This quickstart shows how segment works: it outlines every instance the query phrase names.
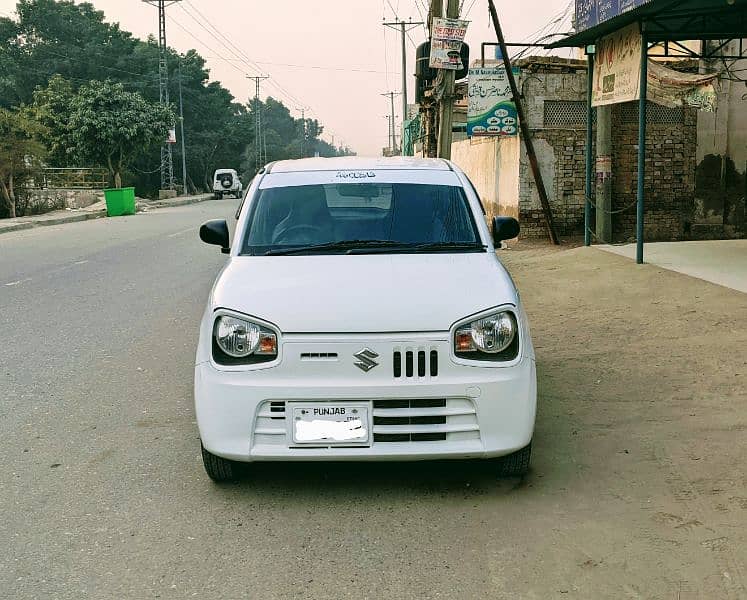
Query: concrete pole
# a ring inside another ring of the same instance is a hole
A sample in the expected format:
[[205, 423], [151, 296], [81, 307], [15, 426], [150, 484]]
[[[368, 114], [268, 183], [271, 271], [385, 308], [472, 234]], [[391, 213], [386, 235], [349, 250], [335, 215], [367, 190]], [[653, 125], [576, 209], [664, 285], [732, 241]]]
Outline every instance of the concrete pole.
[[[401, 28], [401, 37], [402, 71], [402, 123], [401, 140], [403, 139], [404, 127], [407, 117], [407, 105], [408, 101], [407, 80], [406, 40], [406, 25], [404, 21], [400, 22]], [[403, 155], [404, 149], [404, 144], [401, 143], [401, 152]]]
[[596, 239], [602, 243], [612, 243], [612, 110], [612, 106], [599, 106], [597, 110], [597, 147], [596, 170]]
[[[437, 152], [439, 158], [450, 159], [451, 155], [452, 137], [453, 110], [455, 86], [455, 70], [443, 70], [444, 92], [440, 104], [438, 146]], [[447, 18], [456, 19], [459, 17], [459, 0], [447, 0]]]

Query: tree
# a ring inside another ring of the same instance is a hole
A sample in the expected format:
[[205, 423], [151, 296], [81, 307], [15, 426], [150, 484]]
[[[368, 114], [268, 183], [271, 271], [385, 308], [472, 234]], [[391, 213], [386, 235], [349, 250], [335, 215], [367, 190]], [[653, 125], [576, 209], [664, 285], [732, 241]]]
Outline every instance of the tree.
[[20, 110], [13, 111], [0, 108], [0, 199], [5, 210], [10, 218], [14, 218], [16, 214], [16, 189], [20, 186], [32, 175], [34, 167], [42, 158], [44, 154], [44, 146], [37, 140], [42, 133], [42, 127], [24, 111]]
[[121, 188], [123, 171], [138, 155], [164, 143], [176, 118], [170, 108], [146, 101], [139, 93], [126, 92], [122, 84], [107, 80], [103, 82], [94, 81], [82, 87], [71, 101], [68, 130], [65, 135], [68, 150], [79, 162], [104, 166], [108, 169], [115, 186]]

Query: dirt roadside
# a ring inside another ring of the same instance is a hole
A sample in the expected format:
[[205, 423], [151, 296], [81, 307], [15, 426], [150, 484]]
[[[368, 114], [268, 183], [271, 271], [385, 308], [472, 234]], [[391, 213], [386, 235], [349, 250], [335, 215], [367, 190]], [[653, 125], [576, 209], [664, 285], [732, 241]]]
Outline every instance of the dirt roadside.
[[513, 548], [514, 555], [527, 557], [494, 573], [498, 589], [505, 588], [506, 581], [527, 581], [530, 592], [515, 590], [522, 598], [572, 597], [595, 598], [747, 598], [747, 316], [747, 295], [649, 265], [638, 267], [630, 260], [593, 249], [521, 245], [498, 254], [517, 281], [531, 321], [538, 358], [540, 405], [533, 474], [527, 480], [525, 535], [536, 545]]

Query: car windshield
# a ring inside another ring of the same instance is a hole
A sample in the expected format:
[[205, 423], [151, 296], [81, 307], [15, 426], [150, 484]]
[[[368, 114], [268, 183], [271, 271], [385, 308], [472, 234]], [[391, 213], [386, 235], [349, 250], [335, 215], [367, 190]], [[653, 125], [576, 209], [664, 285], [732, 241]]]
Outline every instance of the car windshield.
[[260, 190], [249, 218], [242, 254], [257, 255], [290, 253], [299, 254], [325, 254], [358, 250], [401, 252], [445, 249], [467, 251], [483, 248], [462, 189], [456, 186], [390, 183], [339, 183], [332, 184], [269, 188]]

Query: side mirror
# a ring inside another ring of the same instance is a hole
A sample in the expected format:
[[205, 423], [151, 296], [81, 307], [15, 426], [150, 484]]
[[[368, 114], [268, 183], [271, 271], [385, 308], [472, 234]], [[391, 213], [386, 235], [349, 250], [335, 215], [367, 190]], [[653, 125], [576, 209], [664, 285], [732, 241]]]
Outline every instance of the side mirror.
[[500, 246], [501, 242], [518, 237], [520, 232], [520, 226], [518, 221], [512, 217], [495, 217], [493, 220], [493, 241], [496, 246]]
[[213, 220], [207, 222], [201, 226], [199, 233], [201, 240], [208, 244], [220, 246], [223, 253], [226, 254], [230, 252], [229, 232], [227, 224], [225, 220]]

